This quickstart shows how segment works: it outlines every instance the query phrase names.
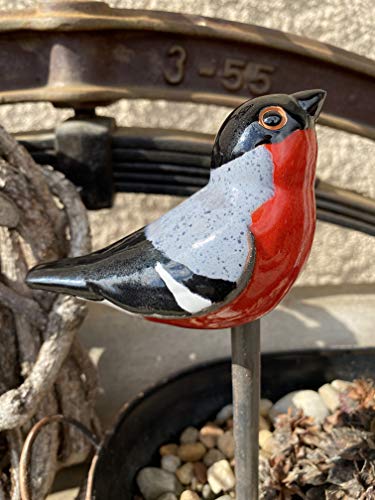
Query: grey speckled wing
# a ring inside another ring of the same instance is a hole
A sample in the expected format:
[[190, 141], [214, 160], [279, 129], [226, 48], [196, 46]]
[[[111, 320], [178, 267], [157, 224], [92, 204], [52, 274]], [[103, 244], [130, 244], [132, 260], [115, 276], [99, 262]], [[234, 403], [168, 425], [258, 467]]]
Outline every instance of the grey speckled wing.
[[261, 145], [211, 172], [210, 180], [207, 186], [145, 228], [146, 238], [161, 252], [169, 258], [189, 268], [193, 273], [213, 279], [219, 279], [235, 282], [239, 280], [245, 269], [249, 251], [248, 236], [252, 213], [274, 195], [273, 172], [273, 162], [271, 153]]

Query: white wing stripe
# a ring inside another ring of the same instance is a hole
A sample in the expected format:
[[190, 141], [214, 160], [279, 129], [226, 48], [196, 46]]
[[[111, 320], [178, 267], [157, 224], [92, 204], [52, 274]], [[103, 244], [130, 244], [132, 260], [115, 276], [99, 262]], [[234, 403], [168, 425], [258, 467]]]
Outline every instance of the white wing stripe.
[[159, 261], [155, 266], [155, 270], [163, 281], [168, 289], [173, 295], [176, 302], [181, 308], [190, 313], [197, 313], [213, 304], [210, 300], [190, 291], [186, 286], [176, 281], [168, 272]]

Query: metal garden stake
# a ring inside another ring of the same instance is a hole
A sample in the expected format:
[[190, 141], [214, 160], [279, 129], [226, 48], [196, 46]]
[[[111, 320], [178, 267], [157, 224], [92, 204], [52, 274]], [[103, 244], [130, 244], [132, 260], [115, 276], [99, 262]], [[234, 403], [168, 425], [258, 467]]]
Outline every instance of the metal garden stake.
[[278, 94], [259, 97], [244, 103], [230, 114], [219, 131], [214, 144], [210, 179], [205, 187], [154, 222], [106, 248], [86, 256], [39, 265], [28, 273], [27, 282], [31, 287], [74, 295], [93, 301], [106, 301], [128, 312], [142, 316], [149, 320], [191, 328], [232, 328], [233, 397], [234, 401], [234, 431], [236, 446], [237, 500], [255, 500], [258, 496], [258, 449], [260, 328], [258, 320], [276, 306], [292, 286], [308, 256], [314, 235], [315, 221], [314, 183], [317, 149], [314, 125], [327, 94], [322, 90], [309, 90], [289, 95]]

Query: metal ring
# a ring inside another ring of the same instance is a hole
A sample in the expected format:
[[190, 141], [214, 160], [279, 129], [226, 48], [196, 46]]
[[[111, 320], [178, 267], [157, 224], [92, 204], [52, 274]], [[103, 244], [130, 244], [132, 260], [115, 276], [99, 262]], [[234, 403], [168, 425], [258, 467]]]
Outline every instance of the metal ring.
[[47, 416], [43, 418], [34, 425], [27, 436], [23, 446], [20, 458], [19, 470], [20, 492], [20, 496], [22, 500], [31, 500], [31, 495], [29, 486], [29, 468], [32, 450], [32, 447], [36, 438], [41, 430], [44, 426], [53, 423], [65, 423], [73, 426], [83, 433], [98, 452], [100, 444], [96, 436], [91, 431], [78, 421], [60, 414], [55, 415]]
[[[282, 107], [278, 106], [268, 106], [261, 111], [259, 115], [259, 123], [265, 128], [271, 130], [278, 130], [280, 129], [287, 123], [288, 119], [286, 113]], [[264, 116], [268, 113], [273, 111], [281, 115], [281, 122], [278, 124], [273, 126], [267, 125], [264, 121]]]

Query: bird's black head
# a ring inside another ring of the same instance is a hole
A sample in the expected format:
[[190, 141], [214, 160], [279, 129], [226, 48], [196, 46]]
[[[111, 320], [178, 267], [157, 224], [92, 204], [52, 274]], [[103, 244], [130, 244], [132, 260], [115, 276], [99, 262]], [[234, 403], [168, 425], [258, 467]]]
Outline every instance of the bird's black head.
[[316, 90], [302, 91], [290, 95], [284, 94], [275, 94], [255, 98], [244, 103], [234, 110], [227, 118], [217, 134], [212, 155], [212, 167], [216, 168], [236, 158], [260, 145], [265, 144], [280, 142], [294, 131], [300, 129], [312, 128], [320, 113], [326, 94], [325, 90], [315, 89]]

